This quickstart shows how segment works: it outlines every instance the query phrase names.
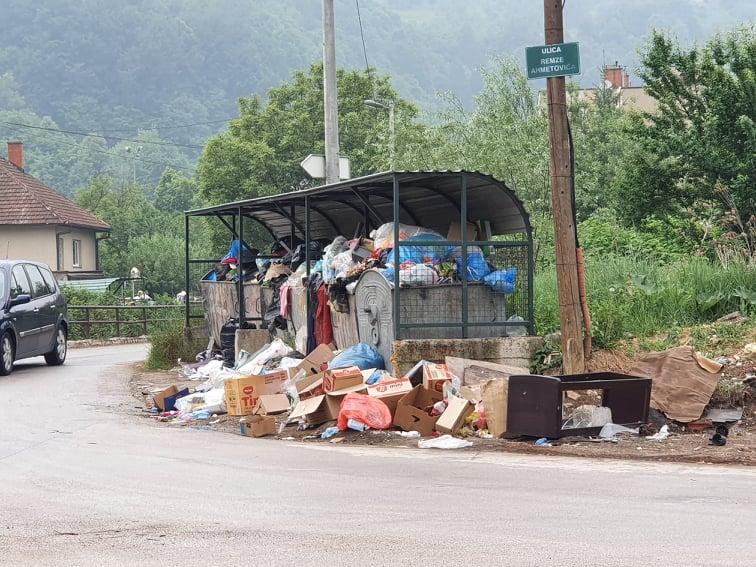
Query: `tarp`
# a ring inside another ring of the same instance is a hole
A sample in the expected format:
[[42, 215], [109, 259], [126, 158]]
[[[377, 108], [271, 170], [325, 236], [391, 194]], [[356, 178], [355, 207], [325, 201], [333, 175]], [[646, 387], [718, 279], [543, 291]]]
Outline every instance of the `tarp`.
[[719, 380], [720, 365], [697, 354], [691, 347], [683, 346], [660, 352], [654, 352], [643, 355], [630, 372], [633, 375], [648, 377], [652, 379], [651, 407], [663, 412], [668, 418], [685, 423], [699, 419], [710, 400]]

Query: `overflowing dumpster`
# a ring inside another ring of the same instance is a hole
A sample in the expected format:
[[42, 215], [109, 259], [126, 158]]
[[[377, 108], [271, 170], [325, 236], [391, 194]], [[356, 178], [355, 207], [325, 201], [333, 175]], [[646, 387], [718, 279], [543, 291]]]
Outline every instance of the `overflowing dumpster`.
[[[191, 265], [216, 263], [199, 284], [212, 337], [218, 340], [221, 327], [232, 317], [244, 325], [270, 329], [272, 335], [287, 336], [304, 355], [320, 344], [334, 344], [341, 349], [361, 341], [373, 345], [390, 361], [393, 341], [409, 339], [468, 339], [533, 334], [533, 265], [532, 232], [527, 213], [516, 195], [501, 182], [483, 173], [459, 171], [387, 172], [305, 190], [210, 207], [186, 212], [187, 288], [192, 290]], [[190, 258], [190, 220], [195, 217], [217, 218], [228, 230], [231, 246], [226, 257], [216, 260]]]

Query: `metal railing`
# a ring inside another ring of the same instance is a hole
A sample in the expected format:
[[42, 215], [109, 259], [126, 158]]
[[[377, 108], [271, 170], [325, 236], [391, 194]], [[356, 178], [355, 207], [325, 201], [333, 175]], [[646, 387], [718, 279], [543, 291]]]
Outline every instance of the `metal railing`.
[[[186, 308], [184, 303], [174, 305], [69, 305], [68, 309], [69, 319], [69, 338], [74, 339], [108, 338], [146, 335], [157, 325], [170, 322], [183, 322]], [[192, 302], [189, 307], [192, 311], [201, 311], [202, 302]]]

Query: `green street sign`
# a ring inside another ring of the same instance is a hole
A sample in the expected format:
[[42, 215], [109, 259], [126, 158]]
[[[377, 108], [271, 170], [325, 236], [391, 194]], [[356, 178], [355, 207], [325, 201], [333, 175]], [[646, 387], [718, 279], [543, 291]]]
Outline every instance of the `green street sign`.
[[580, 74], [579, 44], [577, 42], [536, 46], [526, 48], [527, 79], [533, 79]]

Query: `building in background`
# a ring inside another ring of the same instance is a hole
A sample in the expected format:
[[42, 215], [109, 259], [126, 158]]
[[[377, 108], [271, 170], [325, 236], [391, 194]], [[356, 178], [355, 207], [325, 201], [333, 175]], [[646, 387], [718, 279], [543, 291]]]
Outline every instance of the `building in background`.
[[[604, 66], [603, 71], [604, 82], [605, 88], [611, 88], [617, 97], [617, 101], [618, 107], [628, 110], [643, 112], [654, 113], [657, 108], [657, 101], [647, 93], [645, 87], [641, 86], [633, 87], [630, 83], [630, 79], [625, 67], [620, 66], [618, 62], [613, 65]], [[593, 101], [596, 95], [597, 88], [590, 88], [588, 89], [580, 89], [578, 92], [578, 99]]]
[[24, 171], [24, 151], [22, 142], [8, 142], [8, 159], [0, 157], [0, 258], [32, 260], [48, 264], [59, 280], [81, 280], [101, 277], [98, 244], [101, 237], [110, 231], [109, 225], [44, 184]]

